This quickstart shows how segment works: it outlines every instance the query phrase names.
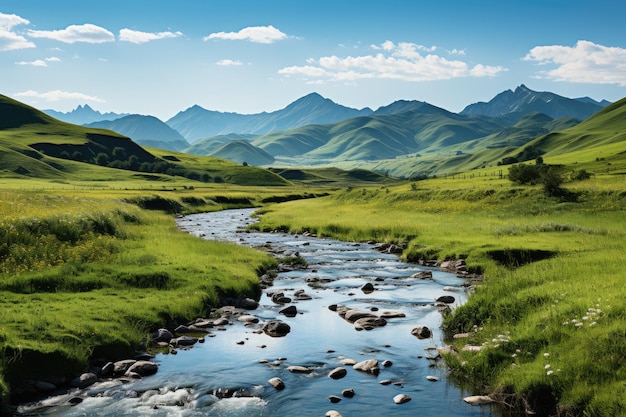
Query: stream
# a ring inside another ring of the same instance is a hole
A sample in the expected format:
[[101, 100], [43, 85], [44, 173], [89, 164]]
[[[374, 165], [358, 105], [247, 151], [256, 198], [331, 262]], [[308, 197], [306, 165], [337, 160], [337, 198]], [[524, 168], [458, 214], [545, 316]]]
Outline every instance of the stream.
[[[468, 394], [447, 380], [445, 363], [437, 357], [436, 347], [444, 346], [441, 328], [441, 313], [433, 303], [438, 296], [451, 295], [456, 299], [451, 307], [465, 302], [464, 279], [436, 269], [401, 262], [396, 255], [380, 253], [371, 244], [345, 242], [279, 233], [245, 232], [244, 228], [253, 223], [253, 208], [191, 215], [178, 219], [178, 227], [202, 238], [228, 241], [252, 247], [271, 246], [273, 251], [286, 254], [298, 252], [308, 263], [308, 268], [280, 272], [272, 285], [266, 289], [256, 310], [244, 312], [259, 319], [260, 323], [248, 325], [233, 319], [222, 331], [213, 331], [200, 343], [174, 354], [159, 354], [152, 360], [160, 365], [157, 374], [139, 380], [121, 379], [103, 381], [83, 390], [20, 407], [19, 415], [92, 416], [221, 416], [227, 417], [324, 416], [330, 410], [336, 410], [343, 416], [493, 416], [498, 415], [488, 407], [472, 406], [462, 400]], [[329, 308], [333, 304], [378, 314], [394, 312], [400, 317], [388, 318], [386, 326], [360, 331]], [[290, 326], [290, 333], [283, 337], [271, 337], [259, 330], [263, 323], [275, 319], [281, 320]], [[358, 371], [341, 362], [378, 359], [380, 371], [378, 376]], [[426, 326], [432, 330], [432, 338], [420, 339], [410, 333], [417, 326]], [[292, 303], [281, 305], [274, 303], [268, 293], [282, 292]], [[278, 312], [288, 305], [296, 306], [297, 314], [289, 318]], [[329, 372], [338, 367], [346, 369], [346, 375], [338, 379], [329, 378]], [[286, 386], [281, 391], [267, 382], [277, 376]], [[411, 278], [415, 273], [431, 270], [433, 279]], [[410, 401], [399, 405], [393, 401], [398, 394], [409, 395]], [[297, 373], [289, 370], [289, 366], [304, 366], [309, 373]], [[366, 283], [374, 284], [374, 291], [365, 293], [361, 288]], [[80, 403], [69, 405], [68, 398], [82, 397]], [[344, 393], [352, 388], [353, 397]]]

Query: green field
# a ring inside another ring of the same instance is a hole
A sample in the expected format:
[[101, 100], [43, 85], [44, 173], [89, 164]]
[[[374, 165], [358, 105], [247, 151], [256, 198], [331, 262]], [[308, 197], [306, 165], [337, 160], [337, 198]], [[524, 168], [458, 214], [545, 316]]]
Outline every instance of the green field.
[[[574, 202], [546, 196], [540, 186], [520, 187], [506, 180], [474, 173], [452, 179], [430, 180], [397, 187], [371, 189], [357, 188], [345, 190], [321, 199], [293, 202], [265, 209], [258, 227], [264, 230], [282, 229], [298, 233], [304, 231], [351, 240], [374, 240], [407, 244], [402, 258], [416, 262], [422, 259], [466, 259], [470, 271], [483, 273], [484, 279], [466, 303], [445, 317], [445, 330], [449, 337], [457, 333], [470, 333], [468, 338], [450, 340], [458, 353], [446, 356], [451, 373], [471, 390], [491, 395], [503, 404], [548, 414], [608, 416], [622, 415], [626, 402], [626, 297], [624, 265], [626, 261], [626, 187], [623, 164], [620, 172], [564, 185], [577, 196]], [[465, 344], [482, 346], [479, 352], [462, 351]]]
[[[0, 95], [0, 341], [0, 395], [4, 403], [23, 381], [36, 376], [77, 374], [95, 357], [120, 358], [144, 347], [147, 332], [168, 323], [189, 321], [221, 305], [223, 296], [260, 296], [259, 274], [277, 263], [270, 255], [238, 246], [202, 240], [176, 230], [174, 215], [239, 207], [260, 207], [261, 221], [256, 227], [266, 230], [306, 231], [347, 240], [393, 242], [404, 246], [404, 261], [465, 259], [470, 271], [483, 276], [467, 303], [445, 315], [444, 328], [455, 350], [445, 356], [453, 376], [471, 391], [488, 394], [504, 406], [548, 415], [577, 416], [618, 416], [626, 406], [626, 273], [626, 158], [625, 131], [626, 99], [613, 104], [578, 125], [546, 134], [520, 146], [442, 157], [426, 162], [443, 175], [422, 181], [404, 182], [365, 169], [309, 168], [296, 167], [263, 169], [213, 158], [140, 147], [130, 139], [106, 130], [89, 129], [57, 121], [34, 109]], [[527, 171], [537, 175], [530, 181], [512, 182], [509, 173]], [[422, 170], [398, 159], [397, 168]], [[464, 339], [451, 337], [466, 332]]]

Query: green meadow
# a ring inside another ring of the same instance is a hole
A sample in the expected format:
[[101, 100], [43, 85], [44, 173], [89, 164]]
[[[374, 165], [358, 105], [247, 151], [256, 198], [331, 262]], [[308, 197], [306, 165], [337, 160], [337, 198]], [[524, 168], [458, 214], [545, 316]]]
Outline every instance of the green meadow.
[[[444, 319], [444, 327], [455, 352], [445, 355], [453, 376], [470, 391], [489, 394], [505, 408], [534, 410], [546, 414], [605, 416], [623, 415], [626, 404], [626, 291], [624, 286], [626, 257], [626, 189], [624, 163], [615, 159], [612, 174], [598, 174], [587, 180], [565, 182], [568, 198], [547, 197], [540, 186], [519, 186], [507, 180], [488, 175], [488, 170], [392, 187], [350, 188], [320, 199], [291, 202], [263, 209], [259, 228], [263, 230], [281, 229], [297, 233], [305, 231], [348, 240], [374, 240], [406, 244], [403, 259], [414, 263], [422, 259], [465, 259], [471, 272], [483, 274], [483, 278], [465, 305], [454, 308]], [[462, 349], [465, 345], [479, 346], [472, 351]], [[451, 338], [466, 332], [466, 338]]]

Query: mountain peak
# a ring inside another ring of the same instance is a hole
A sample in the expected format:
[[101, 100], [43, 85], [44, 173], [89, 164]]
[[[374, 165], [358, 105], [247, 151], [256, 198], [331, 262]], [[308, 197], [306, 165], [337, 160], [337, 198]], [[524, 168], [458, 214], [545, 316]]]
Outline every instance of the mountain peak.
[[463, 115], [483, 115], [496, 117], [506, 115], [511, 115], [515, 120], [519, 120], [523, 115], [534, 112], [543, 113], [554, 119], [565, 117], [573, 117], [582, 121], [603, 108], [599, 103], [594, 103], [563, 97], [551, 92], [541, 92], [533, 91], [523, 84], [517, 87], [513, 93], [508, 90], [497, 95], [493, 99], [488, 102], [479, 102], [468, 105], [460, 114]]

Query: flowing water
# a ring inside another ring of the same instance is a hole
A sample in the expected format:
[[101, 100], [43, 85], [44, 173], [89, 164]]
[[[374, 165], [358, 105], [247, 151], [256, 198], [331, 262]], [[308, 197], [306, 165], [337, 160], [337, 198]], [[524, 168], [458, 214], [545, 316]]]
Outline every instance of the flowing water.
[[[223, 331], [213, 331], [203, 342], [176, 354], [158, 354], [154, 360], [159, 364], [158, 374], [139, 380], [113, 380], [99, 383], [83, 391], [76, 391], [19, 409], [25, 415], [86, 416], [251, 416], [324, 416], [328, 410], [337, 410], [344, 416], [492, 416], [490, 409], [467, 405], [463, 400], [464, 392], [446, 380], [446, 369], [433, 348], [442, 346], [441, 315], [433, 300], [442, 295], [453, 295], [456, 300], [452, 306], [464, 303], [463, 280], [452, 274], [432, 269], [433, 280], [410, 278], [414, 274], [428, 268], [401, 262], [397, 256], [376, 251], [372, 245], [275, 233], [242, 232], [243, 228], [253, 222], [251, 208], [186, 216], [177, 221], [181, 229], [207, 239], [218, 239], [256, 247], [270, 245], [275, 251], [298, 252], [309, 263], [306, 269], [281, 272], [267, 291], [280, 292], [295, 300], [294, 293], [300, 289], [312, 299], [292, 301], [299, 313], [294, 317], [286, 317], [278, 313], [284, 306], [274, 303], [266, 293], [261, 297], [259, 309], [248, 312], [261, 320], [258, 325], [250, 326], [234, 321]], [[356, 331], [353, 325], [328, 308], [334, 304], [375, 312], [396, 311], [404, 313], [405, 317], [389, 318], [386, 326], [367, 331]], [[363, 373], [341, 363], [345, 357], [359, 361], [373, 359], [391, 361], [389, 366], [382, 366], [378, 376]], [[281, 319], [292, 327], [288, 336], [275, 338], [258, 331], [264, 321]], [[420, 340], [410, 333], [416, 326], [428, 326], [433, 332], [432, 338]], [[329, 378], [329, 372], [340, 365], [347, 369], [347, 376], [337, 380]], [[305, 374], [291, 372], [287, 368], [293, 365], [307, 366], [312, 372]], [[267, 380], [280, 377], [286, 386], [283, 390], [274, 389]], [[411, 396], [411, 401], [396, 405], [392, 399], [399, 394]], [[367, 282], [375, 284], [374, 291], [367, 294], [360, 289]], [[352, 398], [343, 397], [342, 391], [351, 388], [355, 391]], [[77, 405], [69, 405], [70, 398], [82, 398]], [[329, 396], [341, 398], [338, 403], [330, 403]]]

